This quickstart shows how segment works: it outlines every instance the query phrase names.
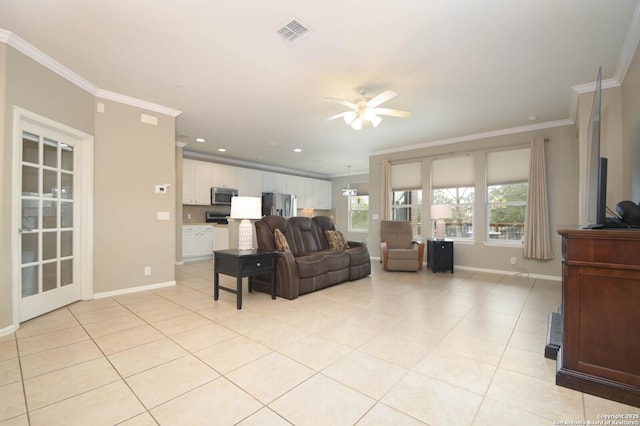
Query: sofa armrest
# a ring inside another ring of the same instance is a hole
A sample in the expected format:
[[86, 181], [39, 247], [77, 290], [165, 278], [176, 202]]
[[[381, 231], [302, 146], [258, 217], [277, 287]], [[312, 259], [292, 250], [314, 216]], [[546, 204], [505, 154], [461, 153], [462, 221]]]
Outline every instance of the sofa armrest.
[[294, 299], [299, 296], [298, 275], [295, 259], [293, 255], [290, 251], [281, 251], [277, 253], [276, 262], [276, 288], [278, 296], [288, 299]]

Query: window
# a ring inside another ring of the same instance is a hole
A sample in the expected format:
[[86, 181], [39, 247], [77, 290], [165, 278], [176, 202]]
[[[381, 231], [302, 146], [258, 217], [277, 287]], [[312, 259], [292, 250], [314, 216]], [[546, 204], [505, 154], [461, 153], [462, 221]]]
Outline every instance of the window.
[[348, 227], [349, 231], [362, 232], [367, 232], [368, 230], [369, 195], [348, 196]]
[[452, 217], [444, 219], [446, 226], [445, 234], [447, 238], [456, 239], [469, 239], [473, 238], [473, 208], [475, 191], [475, 187], [453, 187], [451, 188], [441, 188], [433, 190], [433, 204], [449, 204], [452, 208]]
[[452, 208], [452, 218], [445, 219], [446, 227], [446, 237], [453, 239], [473, 239], [473, 207], [475, 199], [474, 170], [474, 156], [460, 156], [434, 160], [432, 164], [432, 204], [450, 204]]
[[527, 201], [529, 166], [530, 148], [487, 153], [487, 236], [490, 241], [511, 242], [521, 243], [524, 237], [524, 225]]
[[422, 189], [414, 189], [416, 190], [392, 191], [392, 220], [405, 221], [411, 222], [414, 236], [422, 236], [422, 220], [421, 216], [422, 210]]

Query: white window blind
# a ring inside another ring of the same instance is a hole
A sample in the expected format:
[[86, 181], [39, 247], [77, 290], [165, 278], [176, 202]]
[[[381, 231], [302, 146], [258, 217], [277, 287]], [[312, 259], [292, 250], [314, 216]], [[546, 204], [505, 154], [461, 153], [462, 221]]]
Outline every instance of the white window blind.
[[473, 156], [461, 156], [459, 157], [453, 157], [435, 160], [432, 163], [432, 188], [436, 189], [441, 188], [470, 187], [474, 187], [474, 160]]
[[487, 185], [500, 184], [504, 184], [527, 181], [529, 177], [530, 157], [530, 148], [525, 148], [514, 150], [491, 152], [487, 154]]
[[402, 190], [417, 189], [421, 188], [421, 163], [419, 162], [414, 163], [396, 164], [391, 166], [391, 178], [392, 190]]

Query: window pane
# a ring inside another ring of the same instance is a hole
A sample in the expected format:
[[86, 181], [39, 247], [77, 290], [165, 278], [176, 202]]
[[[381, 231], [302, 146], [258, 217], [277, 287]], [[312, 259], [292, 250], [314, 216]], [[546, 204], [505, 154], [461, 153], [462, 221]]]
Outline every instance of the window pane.
[[43, 292], [55, 289], [57, 288], [57, 262], [53, 262], [51, 263], [47, 263], [42, 265], [43, 280], [42, 284], [43, 288], [42, 290]]
[[22, 200], [22, 220], [21, 222], [23, 230], [33, 230], [39, 228], [39, 220], [38, 222], [39, 214], [39, 200], [28, 200], [24, 199], [26, 200]]
[[21, 282], [22, 286], [22, 297], [26, 297], [32, 295], [38, 294], [39, 269], [38, 265], [22, 268], [22, 278]]
[[44, 165], [57, 168], [58, 167], [57, 160], [57, 142], [47, 138], [44, 138]]
[[488, 187], [488, 199], [489, 203], [500, 203], [523, 202], [527, 202], [528, 183], [516, 183], [514, 184], [493, 185]]
[[422, 220], [421, 216], [422, 210], [422, 189], [417, 190], [405, 191], [393, 191], [392, 196], [393, 203], [392, 207], [391, 216], [392, 220], [407, 221], [411, 222], [414, 237], [422, 237]]
[[22, 161], [27, 162], [35, 164], [39, 164], [39, 137], [36, 135], [27, 132], [23, 132]]
[[47, 170], [43, 170], [43, 187], [42, 191], [43, 193], [43, 197], [56, 198], [58, 197], [57, 171]]
[[526, 212], [526, 207], [528, 183], [520, 183], [493, 185], [488, 187], [488, 199], [489, 203], [488, 216], [488, 236], [489, 240], [519, 241], [523, 240], [524, 234], [524, 224]]
[[43, 260], [48, 260], [57, 257], [57, 231], [51, 232], [45, 232], [42, 234], [43, 256]]
[[61, 275], [60, 279], [61, 281], [60, 285], [63, 286], [68, 285], [73, 283], [73, 262], [72, 258], [67, 260], [62, 260], [60, 263], [60, 275]]
[[38, 168], [23, 165], [22, 170], [22, 195], [29, 196], [37, 196], [39, 191], [38, 178]]
[[21, 233], [22, 257], [22, 264], [38, 261], [38, 233]]
[[369, 200], [369, 196], [350, 196], [348, 201], [349, 209], [349, 218], [350, 222], [349, 227], [350, 230], [360, 230], [364, 231], [368, 230], [368, 220]]
[[60, 198], [65, 199], [71, 199], [73, 196], [73, 175], [66, 173], [61, 173], [61, 183]]
[[473, 238], [473, 206], [475, 195], [475, 187], [453, 187], [451, 188], [442, 188], [433, 190], [433, 204], [450, 204], [452, 208], [452, 218], [445, 219], [446, 227], [446, 237], [454, 239], [469, 239]]
[[63, 143], [61, 146], [61, 168], [64, 170], [73, 171], [73, 147], [69, 145]]

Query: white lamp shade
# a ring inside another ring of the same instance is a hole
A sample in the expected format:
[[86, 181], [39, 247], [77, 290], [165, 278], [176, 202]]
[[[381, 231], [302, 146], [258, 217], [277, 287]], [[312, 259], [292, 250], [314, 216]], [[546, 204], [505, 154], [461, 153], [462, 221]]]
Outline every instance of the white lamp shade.
[[261, 204], [261, 198], [259, 197], [236, 196], [231, 198], [231, 204], [230, 217], [236, 219], [259, 219], [262, 217]]
[[430, 214], [432, 219], [443, 219], [452, 217], [452, 209], [450, 204], [436, 204], [431, 206], [431, 214]]

